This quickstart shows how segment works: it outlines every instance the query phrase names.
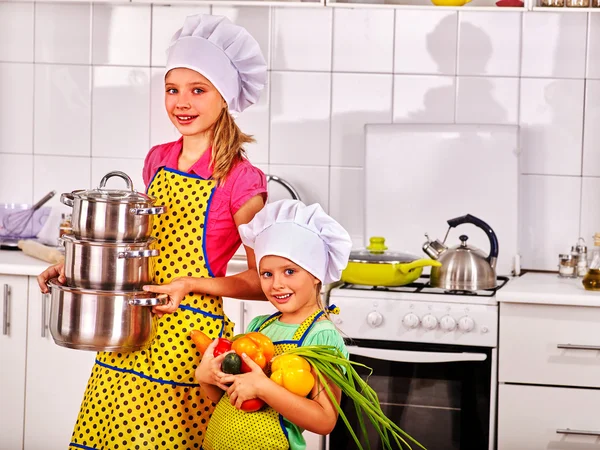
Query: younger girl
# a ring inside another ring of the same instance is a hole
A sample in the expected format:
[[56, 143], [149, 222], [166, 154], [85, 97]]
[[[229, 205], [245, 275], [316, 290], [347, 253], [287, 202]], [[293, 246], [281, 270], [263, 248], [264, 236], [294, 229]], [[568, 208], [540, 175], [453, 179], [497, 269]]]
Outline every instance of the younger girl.
[[[248, 331], [260, 331], [274, 342], [276, 356], [298, 345], [329, 345], [337, 347], [347, 356], [343, 340], [333, 324], [328, 319], [328, 311], [324, 310], [319, 293], [322, 285], [338, 281], [347, 263], [351, 247], [349, 234], [317, 204], [307, 206], [298, 201], [284, 200], [267, 205], [250, 223], [239, 227], [241, 238], [245, 245], [254, 249], [262, 289], [266, 297], [280, 311], [274, 315], [257, 317], [249, 324]], [[226, 375], [219, 370], [224, 356], [213, 357], [216, 340], [207, 351], [196, 371], [196, 378], [211, 400], [218, 403], [209, 425], [203, 446], [203, 450], [305, 449], [306, 445], [302, 435], [303, 428], [322, 435], [330, 433], [337, 422], [337, 411], [323, 387], [317, 383], [307, 398], [293, 394], [269, 379], [258, 365], [244, 354], [243, 359], [252, 368], [251, 372], [240, 375]], [[244, 401], [256, 398], [263, 400], [268, 406], [255, 413], [244, 412], [239, 409]], [[342, 393], [338, 387], [330, 383], [330, 388], [339, 402]]]

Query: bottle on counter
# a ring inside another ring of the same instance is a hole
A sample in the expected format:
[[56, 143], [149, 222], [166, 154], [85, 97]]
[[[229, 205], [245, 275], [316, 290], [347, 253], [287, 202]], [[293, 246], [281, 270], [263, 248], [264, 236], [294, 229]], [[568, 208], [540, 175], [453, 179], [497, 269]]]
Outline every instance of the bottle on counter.
[[61, 222], [59, 228], [59, 237], [61, 237], [65, 234], [70, 234], [72, 230], [71, 215], [72, 214], [62, 214], [61, 217]]
[[576, 245], [571, 248], [571, 253], [577, 255], [577, 276], [582, 277], [586, 275], [588, 271], [588, 258], [587, 247], [584, 238], [580, 237]]
[[585, 289], [595, 291], [600, 291], [600, 233], [596, 233], [594, 236], [594, 247], [590, 250], [589, 261], [589, 265], [587, 273], [583, 278], [582, 283]]

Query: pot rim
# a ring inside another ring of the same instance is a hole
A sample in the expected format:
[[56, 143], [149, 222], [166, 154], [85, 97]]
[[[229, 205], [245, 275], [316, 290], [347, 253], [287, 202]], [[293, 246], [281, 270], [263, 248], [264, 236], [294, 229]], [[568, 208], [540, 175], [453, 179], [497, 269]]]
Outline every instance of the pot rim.
[[114, 241], [102, 241], [91, 239], [80, 239], [76, 238], [73, 234], [66, 234], [60, 237], [63, 241], [68, 241], [74, 244], [87, 245], [108, 248], [130, 247], [135, 248], [147, 248], [154, 243], [157, 239], [153, 237], [149, 237], [143, 240], [139, 240], [134, 242]]
[[[73, 197], [83, 201], [112, 204], [134, 204], [149, 205], [151, 206], [155, 203], [156, 199], [145, 194], [136, 191], [132, 191], [108, 189], [90, 189], [88, 190], [77, 190], [70, 192]], [[121, 196], [113, 198], [109, 197], [111, 193]]]
[[394, 264], [409, 264], [417, 260], [422, 259], [426, 259], [424, 258], [415, 258], [415, 259], [408, 261], [392, 260], [386, 261], [380, 260], [382, 261], [372, 260], [350, 259], [349, 258], [349, 262], [364, 264], [387, 264], [385, 265]]
[[57, 278], [48, 280], [47, 284], [50, 288], [66, 292], [77, 294], [90, 294], [98, 296], [103, 295], [114, 297], [115, 296], [119, 296], [131, 298], [151, 298], [158, 297], [158, 294], [147, 291], [123, 291], [101, 290], [78, 288], [59, 284]]

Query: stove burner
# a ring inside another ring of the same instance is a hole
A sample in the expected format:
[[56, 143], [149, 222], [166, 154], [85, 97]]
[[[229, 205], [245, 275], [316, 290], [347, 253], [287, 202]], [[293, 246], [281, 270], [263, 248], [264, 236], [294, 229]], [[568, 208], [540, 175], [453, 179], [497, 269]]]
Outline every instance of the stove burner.
[[345, 283], [338, 288], [341, 289], [349, 289], [371, 291], [405, 292], [412, 293], [421, 293], [445, 295], [475, 296], [490, 297], [495, 296], [497, 290], [501, 289], [508, 281], [508, 277], [502, 276], [497, 277], [498, 284], [495, 288], [484, 290], [473, 291], [459, 290], [445, 290], [431, 286], [429, 279], [429, 275], [422, 275], [418, 280], [412, 283], [401, 286], [394, 287], [374, 286], [351, 284]]

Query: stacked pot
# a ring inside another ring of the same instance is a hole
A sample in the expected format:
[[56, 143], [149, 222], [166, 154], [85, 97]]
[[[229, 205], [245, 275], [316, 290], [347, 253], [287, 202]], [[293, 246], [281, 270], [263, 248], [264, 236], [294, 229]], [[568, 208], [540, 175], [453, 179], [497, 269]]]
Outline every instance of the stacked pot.
[[[58, 345], [70, 348], [98, 351], [130, 351], [145, 348], [152, 342], [156, 332], [156, 321], [150, 308], [165, 301], [161, 298], [142, 290], [143, 285], [152, 283], [154, 258], [159, 255], [159, 250], [155, 248], [155, 239], [151, 237], [153, 217], [166, 211], [165, 206], [154, 206], [155, 199], [134, 190], [130, 177], [123, 172], [113, 171], [103, 177], [97, 189], [76, 191], [62, 194], [61, 202], [73, 208], [72, 219], [72, 234], [63, 235], [60, 239], [65, 249], [65, 260], [64, 265], [66, 284], [61, 286], [55, 279], [48, 282], [51, 292], [50, 330], [54, 340]], [[107, 189], [106, 184], [111, 177], [123, 178], [128, 186], [125, 190]]]

